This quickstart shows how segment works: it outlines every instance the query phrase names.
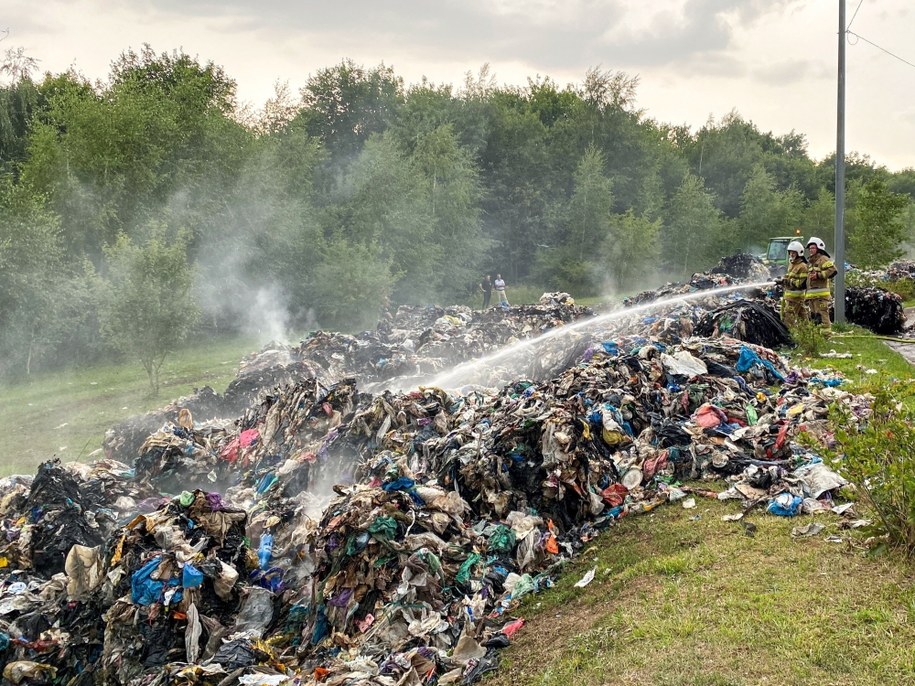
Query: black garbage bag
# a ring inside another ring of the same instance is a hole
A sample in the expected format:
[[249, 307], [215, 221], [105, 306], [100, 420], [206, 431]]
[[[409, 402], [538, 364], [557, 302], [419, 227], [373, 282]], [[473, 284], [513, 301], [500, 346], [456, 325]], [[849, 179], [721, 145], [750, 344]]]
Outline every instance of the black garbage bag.
[[71, 547], [77, 544], [89, 547], [100, 545], [103, 541], [105, 532], [97, 524], [92, 512], [103, 497], [94, 484], [82, 483], [71, 473], [61, 467], [59, 460], [44, 462], [39, 468], [26, 501], [26, 506], [34, 526], [29, 544], [33, 569], [47, 578], [64, 571], [66, 557]]
[[477, 660], [475, 659], [468, 662], [468, 668], [463, 675], [462, 684], [465, 686], [478, 682], [484, 675], [498, 669], [500, 660], [498, 649], [494, 648], [489, 648], [484, 656]]
[[256, 647], [247, 638], [240, 638], [223, 643], [215, 655], [207, 664], [219, 664], [228, 672], [260, 663], [269, 659], [269, 655]]
[[712, 337], [726, 335], [740, 340], [774, 349], [791, 344], [792, 340], [788, 330], [774, 310], [765, 303], [741, 299], [707, 313], [696, 326], [695, 333], [701, 336]]

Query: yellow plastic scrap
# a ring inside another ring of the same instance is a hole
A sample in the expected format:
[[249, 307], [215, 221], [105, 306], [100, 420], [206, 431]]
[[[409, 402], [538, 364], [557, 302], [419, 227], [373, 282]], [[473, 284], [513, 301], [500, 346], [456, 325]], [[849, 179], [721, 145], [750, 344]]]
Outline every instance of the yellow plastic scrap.
[[626, 438], [623, 432], [615, 430], [611, 431], [605, 428], [602, 431], [602, 438], [607, 445], [613, 446], [623, 442]]
[[23, 660], [21, 661], [14, 661], [7, 663], [2, 673], [3, 678], [17, 685], [25, 681], [33, 681], [51, 680], [56, 677], [57, 669], [50, 665], [31, 661]]
[[804, 407], [803, 403], [797, 403], [787, 410], [787, 417], [796, 417], [804, 411]]
[[126, 537], [126, 533], [121, 536], [116, 545], [115, 550], [112, 556], [110, 563], [111, 566], [116, 566], [120, 561], [123, 555], [123, 548], [125, 541]]

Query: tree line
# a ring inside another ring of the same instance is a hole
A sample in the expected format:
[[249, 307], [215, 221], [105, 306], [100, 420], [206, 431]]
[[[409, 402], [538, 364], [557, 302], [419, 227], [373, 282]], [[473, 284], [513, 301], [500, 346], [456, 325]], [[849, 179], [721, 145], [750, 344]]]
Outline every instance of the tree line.
[[[371, 325], [384, 305], [466, 302], [483, 272], [501, 272], [509, 282], [587, 295], [644, 287], [710, 267], [720, 256], [740, 250], [763, 250], [770, 236], [818, 233], [828, 240], [833, 230], [834, 159], [812, 160], [802, 133], [767, 134], [734, 111], [695, 130], [656, 121], [636, 105], [638, 78], [619, 72], [591, 68], [580, 82], [561, 87], [549, 78], [530, 79], [525, 86], [498, 86], [486, 66], [459, 86], [424, 81], [407, 86], [390, 66], [364, 67], [348, 61], [316, 71], [297, 95], [281, 84], [260, 112], [238, 106], [235, 81], [218, 66], [179, 52], [157, 53], [148, 47], [118, 56], [105, 82], [92, 82], [76, 72], [36, 75], [35, 62], [19, 51], [7, 52], [0, 92], [0, 378], [118, 353], [142, 359], [154, 388], [162, 356], [191, 335], [239, 330], [269, 315], [298, 330], [317, 326], [352, 329]], [[862, 154], [848, 157], [848, 259], [865, 266], [884, 263], [905, 252], [915, 225], [915, 171], [890, 172]]]

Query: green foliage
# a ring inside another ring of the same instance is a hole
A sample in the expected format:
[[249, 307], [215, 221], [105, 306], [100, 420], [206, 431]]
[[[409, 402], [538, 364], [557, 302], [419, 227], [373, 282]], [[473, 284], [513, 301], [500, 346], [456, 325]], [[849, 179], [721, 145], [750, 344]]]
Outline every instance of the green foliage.
[[826, 237], [834, 235], [835, 219], [835, 198], [833, 193], [825, 188], [820, 188], [816, 197], [810, 201], [803, 213], [801, 224], [803, 233], [802, 240], [806, 240], [812, 235]]
[[39, 87], [49, 100], [47, 110], [31, 129], [27, 159], [22, 166], [23, 179], [48, 196], [60, 217], [68, 251], [100, 260], [104, 246], [113, 243], [119, 233], [132, 234], [135, 229], [160, 216], [167, 204], [183, 205], [179, 196], [193, 196], [198, 209], [192, 229], [213, 209], [206, 206], [211, 193], [225, 190], [211, 181], [237, 166], [238, 132], [242, 129], [227, 118], [234, 107], [234, 84], [213, 64], [202, 66], [185, 54], [155, 55], [147, 46], [139, 56], [128, 51], [114, 64], [110, 84], [100, 90], [73, 74], [48, 79]]
[[820, 353], [826, 351], [828, 342], [825, 337], [820, 327], [808, 321], [803, 321], [790, 328], [791, 336], [795, 343], [799, 352], [807, 357], [816, 357]]
[[[541, 291], [563, 291], [580, 295], [597, 295], [602, 275], [596, 264], [588, 260], [582, 260], [577, 257], [578, 248], [575, 244], [540, 250], [536, 256], [533, 274], [535, 281], [544, 285]], [[510, 296], [510, 302], [514, 302]]]
[[901, 296], [904, 302], [915, 300], [915, 280], [907, 278], [883, 282], [882, 287], [889, 291], [896, 293]]
[[331, 240], [323, 250], [322, 258], [315, 269], [313, 293], [313, 302], [322, 325], [338, 328], [370, 328], [375, 324], [393, 289], [395, 280], [390, 260], [385, 258], [381, 249], [372, 243], [352, 243], [340, 237]]
[[47, 351], [54, 319], [55, 297], [63, 285], [61, 274], [63, 255], [58, 218], [46, 208], [42, 197], [23, 184], [14, 184], [9, 176], [0, 179], [0, 374], [6, 375], [29, 374]]
[[660, 246], [659, 242], [662, 226], [660, 219], [652, 221], [648, 217], [636, 215], [631, 208], [624, 215], [614, 215], [611, 221], [610, 230], [601, 247], [601, 253], [606, 263], [610, 283], [606, 284], [620, 290], [624, 290], [639, 282], [647, 274], [653, 275], [658, 266], [656, 257]]
[[885, 265], [903, 254], [901, 246], [905, 236], [901, 214], [910, 202], [906, 196], [888, 191], [885, 181], [878, 179], [874, 179], [864, 185], [858, 197], [855, 209], [856, 223], [854, 230], [849, 231], [849, 260], [865, 268], [870, 268]]
[[589, 147], [580, 161], [574, 177], [574, 188], [566, 215], [568, 224], [565, 233], [565, 244], [573, 248], [571, 252], [579, 262], [584, 262], [586, 255], [592, 254], [595, 247], [601, 243], [609, 233], [610, 225], [610, 213], [613, 206], [612, 181], [603, 174], [604, 160], [603, 154], [594, 147]]
[[[108, 254], [124, 234], [134, 248], [184, 230], [184, 260], [199, 270], [194, 293], [205, 306], [208, 331], [235, 329], [264, 310], [251, 304], [266, 294], [294, 328], [323, 324], [349, 328], [365, 325], [388, 296], [392, 304], [464, 301], [484, 272], [502, 272], [509, 284], [528, 284], [532, 293], [562, 288], [579, 297], [649, 285], [706, 269], [725, 253], [761, 246], [770, 235], [790, 233], [799, 223], [807, 234], [829, 237], [834, 214], [831, 161], [812, 162], [803, 135], [766, 133], [734, 112], [695, 131], [654, 121], [637, 107], [638, 77], [592, 68], [577, 82], [562, 87], [548, 77], [530, 79], [525, 86], [500, 86], [485, 66], [458, 88], [424, 81], [408, 88], [389, 66], [366, 68], [349, 61], [313, 73], [298, 99], [283, 85], [257, 116], [236, 105], [234, 82], [220, 67], [178, 51], [158, 53], [147, 46], [115, 59], [108, 81], [92, 83], [72, 71], [32, 80], [34, 65], [21, 51], [7, 54], [0, 91], [0, 159], [15, 192], [30, 198], [27, 211], [7, 213], [0, 235], [19, 245], [0, 245], [0, 255], [24, 254], [20, 273], [3, 275], [3, 375], [53, 364], [69, 330], [74, 334], [69, 348], [82, 362], [106, 352], [98, 321]], [[865, 247], [874, 261], [899, 252], [902, 242], [915, 243], [915, 204], [894, 215], [897, 192], [912, 196], [911, 170], [892, 175], [862, 155], [848, 159], [848, 230], [852, 255]], [[47, 252], [47, 267], [33, 259]], [[347, 290], [352, 282], [363, 301]]]
[[445, 124], [417, 137], [410, 159], [413, 169], [422, 176], [420, 183], [432, 230], [430, 241], [438, 247], [434, 272], [427, 286], [440, 298], [451, 301], [459, 299], [475, 281], [480, 270], [481, 257], [492, 244], [483, 234], [480, 213], [482, 190], [479, 174], [469, 150], [461, 146], [451, 124]]
[[7, 49], [3, 63], [0, 67], [0, 74], [9, 76], [9, 83], [0, 87], [0, 173], [16, 173], [26, 154], [29, 128], [36, 114], [40, 112], [44, 104], [44, 100], [32, 79], [32, 73], [38, 68], [35, 60], [25, 55], [24, 50]]
[[436, 268], [443, 256], [442, 249], [433, 239], [432, 204], [426, 202], [426, 189], [423, 176], [400, 151], [391, 136], [376, 136], [368, 141], [361, 153], [349, 168], [338, 189], [325, 230], [353, 246], [359, 246], [375, 255], [397, 275], [395, 296], [399, 302], [414, 302], [417, 297], [425, 299], [430, 292], [429, 285], [434, 279]]
[[403, 100], [403, 82], [391, 68], [383, 65], [367, 70], [348, 59], [336, 66], [320, 70], [310, 78], [302, 92], [303, 109], [301, 115], [309, 134], [319, 139], [333, 155], [345, 160], [359, 151], [372, 134], [384, 132], [394, 120], [396, 112]]
[[856, 485], [865, 503], [870, 506], [877, 517], [878, 526], [888, 537], [890, 543], [903, 549], [909, 554], [915, 553], [915, 462], [911, 459], [915, 446], [915, 415], [902, 401], [901, 395], [912, 396], [912, 389], [901, 384], [884, 383], [878, 385], [869, 419], [862, 425], [860, 419], [836, 406], [831, 414], [836, 427], [836, 437], [839, 450], [837, 460], [843, 474]]
[[740, 214], [736, 222], [736, 230], [726, 252], [746, 251], [752, 248], [764, 249], [770, 237], [792, 235], [799, 225], [803, 208], [803, 199], [797, 190], [777, 191], [775, 177], [761, 164], [756, 164], [741, 196], [740, 203]]
[[715, 261], [715, 255], [720, 253], [718, 242], [723, 232], [723, 223], [720, 211], [715, 207], [713, 195], [704, 187], [702, 179], [689, 173], [669, 203], [662, 239], [664, 263], [672, 274], [682, 276], [707, 268]]
[[138, 245], [122, 234], [106, 252], [109, 268], [110, 288], [102, 310], [101, 331], [112, 347], [141, 362], [147, 374], [152, 394], [159, 392], [159, 372], [166, 357], [177, 349], [189, 336], [199, 317], [199, 312], [190, 295], [193, 273], [186, 256], [186, 235], [168, 237], [163, 225], [152, 227], [152, 236], [144, 245]]

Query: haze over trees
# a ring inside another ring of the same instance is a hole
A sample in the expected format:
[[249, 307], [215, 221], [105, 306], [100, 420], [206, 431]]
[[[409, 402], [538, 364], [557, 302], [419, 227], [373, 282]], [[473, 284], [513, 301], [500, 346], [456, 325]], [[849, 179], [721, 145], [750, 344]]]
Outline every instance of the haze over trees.
[[[0, 89], [0, 378], [118, 353], [143, 361], [154, 388], [157, 359], [189, 336], [238, 331], [276, 317], [292, 329], [371, 326], [385, 303], [447, 303], [467, 300], [483, 272], [500, 271], [509, 282], [587, 295], [646, 287], [708, 268], [724, 253], [764, 247], [769, 237], [799, 231], [829, 239], [833, 231], [833, 159], [812, 160], [802, 133], [767, 134], [734, 111], [695, 130], [654, 120], [637, 106], [637, 77], [594, 68], [578, 83], [562, 86], [540, 76], [522, 86], [498, 86], [485, 68], [459, 86], [428, 83], [408, 85], [388, 66], [366, 68], [348, 61], [314, 72], [298, 95], [279, 84], [275, 97], [256, 114], [237, 106], [234, 81], [220, 67], [179, 52], [157, 53], [148, 47], [120, 55], [104, 83], [93, 83], [74, 72], [38, 75], [35, 62], [19, 51], [7, 52]], [[880, 264], [902, 253], [913, 242], [915, 169], [892, 173], [861, 155], [851, 155], [848, 170], [848, 258], [863, 265]]]

